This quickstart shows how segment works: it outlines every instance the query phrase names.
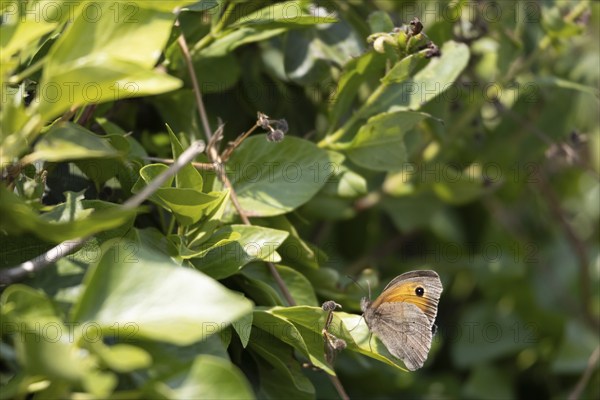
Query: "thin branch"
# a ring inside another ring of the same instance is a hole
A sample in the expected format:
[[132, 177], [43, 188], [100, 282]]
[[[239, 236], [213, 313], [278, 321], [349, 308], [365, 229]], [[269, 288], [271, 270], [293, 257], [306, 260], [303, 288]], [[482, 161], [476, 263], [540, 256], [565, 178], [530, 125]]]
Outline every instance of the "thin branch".
[[246, 132], [241, 135], [221, 154], [221, 158], [223, 161], [227, 161], [231, 154], [241, 143], [244, 140], [255, 130], [260, 126], [256, 124]]
[[[219, 168], [218, 171], [219, 177], [224, 184], [230, 191], [230, 197], [231, 201], [244, 224], [250, 226], [252, 225], [246, 213], [242, 208], [232, 184], [225, 172], [224, 168]], [[284, 297], [290, 306], [295, 306], [296, 303], [283, 279], [281, 277], [275, 266], [272, 262], [266, 262], [270, 272]]]
[[341, 399], [345, 400], [349, 400], [350, 399], [346, 392], [345, 392], [344, 388], [339, 379], [336, 375], [331, 375], [327, 374], [327, 375], [337, 391], [341, 398]]
[[[212, 138], [204, 105], [201, 92], [199, 88], [188, 47], [183, 34], [179, 36], [178, 41], [184, 56], [192, 81], [193, 89], [198, 109], [209, 144], [207, 148], [207, 154], [211, 162], [216, 166], [217, 175], [230, 192], [230, 198], [244, 224], [251, 225], [250, 221], [239, 203], [236, 193], [223, 167], [223, 162], [217, 151], [216, 145], [217, 140]], [[267, 262], [269, 269], [277, 284], [290, 306], [295, 305], [295, 302], [288, 289], [273, 263]], [[240, 142], [256, 128], [256, 125], [252, 128], [242, 136]], [[223, 153], [228, 157], [232, 151]], [[220, 130], [223, 130], [221, 125]]]
[[578, 400], [581, 396], [591, 377], [593, 372], [597, 366], [600, 358], [600, 347], [596, 347], [590, 356], [588, 360], [588, 364], [586, 369], [580, 379], [571, 393], [568, 398], [568, 400]]
[[[209, 163], [191, 162], [191, 165], [197, 169], [202, 170], [215, 170], [216, 168], [214, 164], [213, 163]], [[143, 157], [144, 160], [151, 161], [159, 162], [167, 164], [172, 164], [176, 161], [172, 159], [168, 159], [157, 157]]]
[[[59, 244], [33, 259], [25, 262], [14, 267], [0, 271], [0, 285], [8, 285], [26, 278], [29, 274], [37, 272], [56, 262], [60, 259], [76, 250], [88, 240], [92, 237], [90, 236], [65, 241]], [[172, 176], [204, 150], [205, 146], [202, 141], [197, 141], [192, 143], [170, 167], [152, 181], [141, 191], [123, 203], [122, 208], [125, 210], [133, 210], [144, 201]]]
[[[204, 131], [207, 141], [210, 141], [211, 137], [211, 131], [207, 115], [202, 98], [201, 92], [191, 58], [191, 56], [183, 32], [178, 38], [178, 44], [182, 51], [192, 83], [194, 95]], [[179, 21], [177, 19], [177, 25], [179, 25]]]

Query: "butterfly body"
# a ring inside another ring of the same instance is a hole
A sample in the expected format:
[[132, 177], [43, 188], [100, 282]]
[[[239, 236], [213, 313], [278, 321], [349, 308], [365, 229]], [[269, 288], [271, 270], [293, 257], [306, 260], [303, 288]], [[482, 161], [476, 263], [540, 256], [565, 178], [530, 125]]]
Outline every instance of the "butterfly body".
[[438, 275], [435, 271], [428, 270], [406, 272], [393, 279], [385, 288], [379, 297], [372, 301], [364, 297], [361, 302], [361, 308], [368, 327], [383, 343], [392, 355], [402, 360], [408, 369], [412, 371], [422, 367], [428, 355], [431, 345], [437, 308], [442, 289], [442, 285]]

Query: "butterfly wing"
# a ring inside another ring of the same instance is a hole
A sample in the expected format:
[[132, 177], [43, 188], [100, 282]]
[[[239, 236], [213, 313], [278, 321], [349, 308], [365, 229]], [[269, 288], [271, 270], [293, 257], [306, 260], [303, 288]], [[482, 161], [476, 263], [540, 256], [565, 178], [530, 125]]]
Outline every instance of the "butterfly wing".
[[[385, 303], [407, 302], [416, 305], [422, 312], [426, 314], [432, 327], [437, 314], [438, 303], [442, 292], [442, 285], [438, 275], [435, 271], [427, 270], [421, 270], [419, 271], [413, 271], [402, 274], [393, 279], [385, 288], [379, 297], [371, 305], [374, 309]], [[417, 290], [420, 288], [424, 290], [421, 296], [417, 295]]]
[[427, 358], [432, 343], [432, 324], [426, 315], [415, 304], [403, 302], [382, 303], [377, 309], [369, 308], [365, 314], [365, 318], [371, 329], [384, 344], [391, 354], [402, 360], [408, 369], [413, 371], [422, 367]]

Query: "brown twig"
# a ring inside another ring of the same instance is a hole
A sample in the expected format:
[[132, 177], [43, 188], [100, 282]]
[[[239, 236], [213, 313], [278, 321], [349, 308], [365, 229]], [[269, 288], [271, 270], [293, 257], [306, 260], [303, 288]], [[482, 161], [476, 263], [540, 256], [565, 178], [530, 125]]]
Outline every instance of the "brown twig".
[[590, 356], [588, 360], [588, 364], [586, 369], [578, 382], [573, 390], [570, 394], [567, 400], [578, 400], [581, 396], [591, 377], [594, 370], [597, 366], [600, 358], [600, 347], [596, 347]]
[[247, 131], [241, 135], [221, 154], [221, 158], [223, 161], [227, 161], [231, 154], [241, 143], [244, 140], [255, 130], [260, 126], [256, 123], [254, 126]]
[[[190, 164], [196, 168], [196, 169], [203, 170], [215, 170], [215, 166], [213, 163], [209, 163], [191, 162]], [[172, 159], [168, 159], [157, 157], [143, 157], [144, 160], [150, 161], [161, 162], [167, 164], [171, 164], [175, 162], [176, 161]]]
[[[219, 156], [216, 147], [219, 138], [213, 138], [211, 134], [207, 116], [190, 55], [187, 44], [183, 35], [179, 35], [178, 42], [183, 54], [191, 79], [198, 109], [203, 126], [208, 139], [207, 154], [211, 162], [216, 166], [215, 170], [219, 178], [230, 191], [230, 198], [242, 221], [247, 225], [252, 225], [247, 215], [240, 205], [237, 195], [230, 180], [229, 180], [223, 167], [223, 159]], [[287, 287], [273, 263], [267, 261], [267, 265], [271, 274], [275, 280], [279, 288], [289, 305], [292, 306], [296, 304]], [[257, 126], [256, 125], [234, 142], [240, 144]], [[228, 157], [232, 150], [223, 154]]]
[[[198, 110], [205, 134], [207, 140], [210, 141], [211, 137], [211, 131], [206, 111], [204, 106], [200, 89], [187, 44], [182, 32], [179, 36], [177, 40], [183, 54], [191, 80]], [[176, 21], [176, 26], [179, 26], [179, 20]]]
[[[217, 151], [216, 145], [220, 138], [211, 138], [207, 115], [203, 103], [201, 94], [193, 67], [190, 54], [183, 34], [178, 37], [178, 42], [182, 50], [191, 78], [194, 92], [198, 109], [204, 129], [208, 139], [207, 155], [212, 162], [218, 177], [229, 190], [230, 194], [230, 199], [233, 205], [244, 224], [250, 226], [251, 223], [246, 213], [241, 206], [236, 193], [231, 182], [227, 176], [223, 163], [227, 160], [235, 149], [260, 125], [256, 124], [246, 132], [238, 137], [234, 143], [223, 152], [220, 157]], [[284, 297], [290, 306], [297, 305], [285, 283], [278, 272], [274, 263], [266, 262], [270, 272]], [[348, 400], [349, 398], [337, 376], [327, 374], [335, 389], [343, 400]]]

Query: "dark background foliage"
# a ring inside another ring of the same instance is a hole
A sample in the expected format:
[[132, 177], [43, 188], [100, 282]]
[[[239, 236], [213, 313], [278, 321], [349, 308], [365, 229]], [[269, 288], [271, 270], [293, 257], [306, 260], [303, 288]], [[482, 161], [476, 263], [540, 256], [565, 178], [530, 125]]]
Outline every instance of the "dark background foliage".
[[[598, 3], [585, 1], [476, 1], [254, 2], [207, 1], [1, 2], [1, 150], [0, 220], [2, 284], [1, 398], [151, 398], [340, 398], [331, 378], [335, 374], [351, 398], [599, 398], [600, 220], [599, 21]], [[409, 373], [359, 324], [360, 300], [368, 286], [375, 297], [395, 275], [415, 269], [434, 269], [444, 285], [436, 323], [438, 328], [425, 367]], [[126, 202], [152, 182], [196, 140], [208, 141], [205, 124], [213, 135], [223, 125], [220, 151], [256, 125], [259, 111], [271, 118], [233, 149], [222, 176], [213, 169], [210, 149], [196, 157], [197, 168], [187, 164], [136, 208]], [[318, 307], [328, 299], [341, 304], [329, 328], [348, 344], [332, 365], [326, 357], [322, 333], [326, 314]], [[423, 32], [406, 41], [414, 17], [423, 23]], [[43, 253], [56, 246], [62, 255], [45, 266]], [[274, 128], [286, 131], [282, 142], [266, 140]], [[19, 264], [28, 260], [40, 270], [30, 274]], [[68, 243], [86, 238], [73, 250]], [[432, 42], [442, 53], [432, 54]]]

